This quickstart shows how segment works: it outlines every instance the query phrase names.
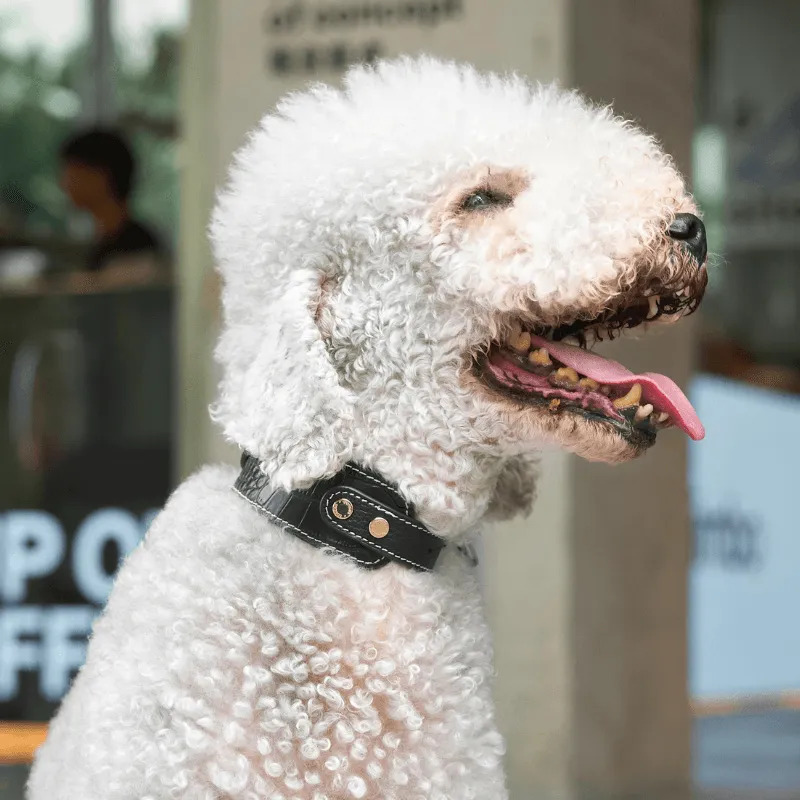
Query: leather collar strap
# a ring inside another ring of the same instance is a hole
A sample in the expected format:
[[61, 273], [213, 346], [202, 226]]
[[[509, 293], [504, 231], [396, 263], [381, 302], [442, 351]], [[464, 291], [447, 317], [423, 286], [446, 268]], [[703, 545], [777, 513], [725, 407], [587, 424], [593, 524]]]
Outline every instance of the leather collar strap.
[[367, 569], [380, 568], [392, 560], [423, 572], [431, 570], [446, 542], [429, 531], [413, 517], [413, 510], [396, 489], [372, 472], [350, 463], [339, 473], [331, 478], [317, 481], [309, 489], [286, 491], [270, 486], [255, 457], [244, 452], [241, 461], [241, 472], [234, 485], [234, 491], [289, 532], [318, 548], [334, 548]]

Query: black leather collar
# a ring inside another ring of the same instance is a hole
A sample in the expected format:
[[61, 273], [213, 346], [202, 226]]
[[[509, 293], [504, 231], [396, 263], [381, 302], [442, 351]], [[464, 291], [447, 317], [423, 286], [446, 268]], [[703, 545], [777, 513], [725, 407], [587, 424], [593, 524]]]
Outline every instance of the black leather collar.
[[396, 489], [378, 475], [349, 462], [342, 471], [331, 478], [317, 481], [311, 488], [289, 492], [270, 486], [256, 458], [244, 452], [241, 461], [241, 472], [233, 486], [236, 492], [286, 530], [317, 548], [329, 547], [334, 548], [367, 569], [374, 569], [395, 561], [413, 569], [430, 571], [447, 542], [432, 533], [414, 518], [413, 510]]

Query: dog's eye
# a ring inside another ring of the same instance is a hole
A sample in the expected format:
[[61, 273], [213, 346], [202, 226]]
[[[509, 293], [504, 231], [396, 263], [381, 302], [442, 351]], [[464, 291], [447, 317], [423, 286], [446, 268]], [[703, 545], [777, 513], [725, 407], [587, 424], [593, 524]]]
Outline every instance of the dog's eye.
[[488, 209], [494, 207], [502, 207], [510, 205], [513, 202], [511, 197], [505, 194], [488, 190], [481, 190], [470, 193], [464, 200], [461, 205], [463, 210], [472, 211], [476, 211]]

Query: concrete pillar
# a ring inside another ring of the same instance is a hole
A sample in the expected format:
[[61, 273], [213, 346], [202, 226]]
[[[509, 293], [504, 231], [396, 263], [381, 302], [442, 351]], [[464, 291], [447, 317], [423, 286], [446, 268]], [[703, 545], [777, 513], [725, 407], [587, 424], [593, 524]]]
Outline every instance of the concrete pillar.
[[236, 452], [224, 442], [209, 416], [209, 405], [213, 402], [219, 374], [211, 357], [220, 324], [219, 290], [208, 238], [206, 233], [216, 188], [224, 179], [227, 162], [236, 144], [228, 144], [227, 157], [219, 152], [220, 140], [231, 141], [225, 133], [234, 127], [234, 137], [244, 137], [246, 129], [229, 124], [226, 106], [220, 93], [221, 68], [231, 58], [222, 52], [219, 27], [224, 8], [219, 0], [193, 0], [182, 52], [181, 117], [183, 136], [180, 154], [181, 180], [181, 207], [178, 255], [178, 276], [179, 292], [177, 334], [179, 358], [177, 404], [174, 415], [177, 422], [176, 460], [176, 479], [180, 480], [206, 462], [236, 462]]
[[[498, 716], [507, 740], [510, 789], [515, 800], [585, 800], [644, 797], [650, 800], [683, 800], [688, 788], [690, 723], [686, 676], [686, 579], [688, 563], [688, 516], [685, 477], [685, 441], [675, 432], [666, 434], [650, 454], [632, 465], [610, 468], [554, 452], [543, 459], [538, 503], [531, 519], [500, 526], [486, 538], [484, 558], [485, 590], [496, 643]], [[696, 0], [492, 0], [451, 0], [348, 2], [344, 0], [251, 0], [246, 3], [194, 0], [186, 56], [183, 209], [181, 256], [181, 330], [180, 467], [183, 475], [203, 461], [236, 457], [206, 421], [217, 375], [210, 368], [210, 348], [217, 329], [216, 288], [204, 234], [214, 186], [224, 174], [232, 149], [283, 92], [301, 87], [312, 77], [336, 81], [342, 59], [423, 51], [473, 62], [481, 68], [515, 69], [535, 79], [579, 86], [595, 99], [609, 101], [659, 135], [684, 169], [688, 169], [692, 129]], [[614, 356], [635, 370], [664, 372], [684, 386], [690, 374], [694, 326], [690, 324], [637, 344], [614, 343]], [[346, 10], [369, 5], [384, 8], [417, 7], [413, 17], [356, 24]]]
[[[685, 463], [686, 442], [678, 433], [664, 435], [650, 454], [632, 464], [611, 468], [561, 454], [548, 455], [543, 461], [539, 500], [531, 519], [505, 525], [486, 540], [487, 593], [497, 648], [498, 712], [509, 742], [508, 765], [512, 797], [551, 800], [610, 798], [678, 799], [688, 796], [690, 765], [690, 729], [686, 645], [689, 532]], [[696, 11], [693, 0], [665, 4], [652, 0], [573, 0], [569, 27], [569, 81], [598, 101], [607, 101], [657, 134], [685, 171], [689, 168], [694, 106], [693, 93]], [[695, 325], [690, 322], [652, 339], [614, 343], [607, 350], [632, 369], [665, 372], [685, 387], [691, 371]]]

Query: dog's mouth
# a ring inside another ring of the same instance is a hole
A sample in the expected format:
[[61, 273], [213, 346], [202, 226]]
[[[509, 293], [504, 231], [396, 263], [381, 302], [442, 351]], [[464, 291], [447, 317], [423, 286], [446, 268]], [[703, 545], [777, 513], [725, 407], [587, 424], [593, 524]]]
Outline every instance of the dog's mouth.
[[515, 324], [506, 342], [493, 342], [474, 362], [475, 372], [479, 379], [495, 392], [532, 406], [537, 406], [552, 414], [571, 413], [606, 424], [638, 449], [647, 448], [655, 442], [658, 431], [673, 426], [678, 427], [695, 440], [703, 439], [704, 429], [692, 405], [678, 386], [669, 377], [655, 373], [635, 374], [619, 363], [587, 350], [588, 343], [613, 338], [620, 329], [633, 327], [662, 318], [668, 322], [693, 311], [697, 304], [688, 293], [675, 295], [663, 302], [658, 297], [650, 296], [631, 305], [590, 320], [580, 320], [556, 327], [530, 326], [527, 330]]

